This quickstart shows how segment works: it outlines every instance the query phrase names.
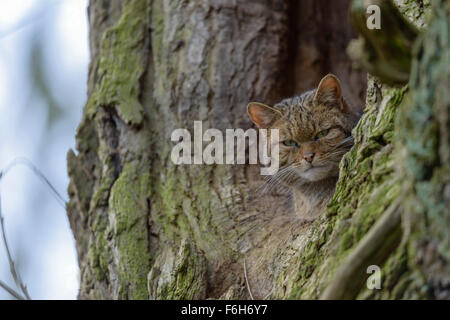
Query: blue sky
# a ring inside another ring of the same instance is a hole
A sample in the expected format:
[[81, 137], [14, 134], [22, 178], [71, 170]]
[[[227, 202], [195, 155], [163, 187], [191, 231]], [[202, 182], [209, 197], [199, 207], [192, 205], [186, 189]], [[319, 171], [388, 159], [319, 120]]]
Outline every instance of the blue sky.
[[[0, 0], [0, 169], [17, 157], [25, 157], [31, 160], [49, 179], [66, 199], [68, 180], [66, 165], [66, 154], [69, 149], [74, 148], [76, 128], [81, 118], [82, 109], [86, 99], [86, 88], [89, 53], [88, 49], [87, 0]], [[33, 299], [75, 299], [78, 288], [78, 270], [74, 241], [64, 209], [56, 201], [49, 190], [28, 168], [21, 166], [11, 170], [1, 182], [0, 189], [8, 239], [22, 277]], [[14, 287], [9, 270], [3, 245], [0, 242], [0, 279]], [[0, 289], [0, 300], [11, 297]], [[42, 94], [42, 82], [50, 97]], [[41, 74], [41, 82], [36, 80], [36, 73]]]

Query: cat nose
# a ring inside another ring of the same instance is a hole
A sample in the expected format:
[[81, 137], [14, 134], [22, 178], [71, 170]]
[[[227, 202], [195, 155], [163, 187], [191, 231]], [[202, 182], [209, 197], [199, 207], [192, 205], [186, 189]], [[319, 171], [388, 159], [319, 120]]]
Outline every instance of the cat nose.
[[303, 157], [307, 162], [311, 163], [313, 160], [315, 153], [314, 153], [310, 151], [307, 152], [306, 151], [303, 155]]

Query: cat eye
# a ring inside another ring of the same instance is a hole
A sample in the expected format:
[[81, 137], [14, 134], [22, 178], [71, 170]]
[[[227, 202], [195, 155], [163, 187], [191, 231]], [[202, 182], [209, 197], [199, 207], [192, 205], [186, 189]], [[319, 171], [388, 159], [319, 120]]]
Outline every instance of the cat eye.
[[324, 137], [329, 134], [330, 129], [325, 129], [327, 130], [324, 130], [318, 133], [314, 138], [314, 140], [316, 140], [320, 139]]
[[299, 146], [297, 142], [293, 140], [286, 140], [282, 142], [284, 143], [283, 144], [286, 146], [292, 147], [293, 146], [297, 147]]

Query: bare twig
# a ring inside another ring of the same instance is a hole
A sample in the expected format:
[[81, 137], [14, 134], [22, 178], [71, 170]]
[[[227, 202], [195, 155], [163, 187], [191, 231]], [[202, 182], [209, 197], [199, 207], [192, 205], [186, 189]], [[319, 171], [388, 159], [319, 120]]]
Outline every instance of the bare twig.
[[[0, 196], [0, 226], [2, 234], [2, 237], [4, 245], [6, 251], [11, 273], [16, 284], [21, 290], [27, 300], [31, 300], [30, 296], [29, 296], [27, 288], [22, 281], [19, 274], [16, 270], [14, 261], [12, 258], [8, 244], [5, 231], [4, 222], [4, 218], [2, 214], [1, 205], [1, 194]], [[2, 285], [2, 287], [6, 289], [9, 293], [12, 293], [7, 289]], [[2, 177], [0, 174], [0, 178]]]
[[[246, 264], [246, 260], [244, 256], [244, 273], [246, 284], [247, 289], [249, 293], [251, 299], [254, 300], [255, 300], [252, 293], [248, 279], [247, 272]], [[267, 299], [273, 292], [273, 287], [272, 289], [263, 299], [263, 300], [267, 300]]]
[[246, 282], [246, 284], [251, 300], [254, 300], [254, 298], [252, 294], [250, 286], [247, 275], [246, 260], [244, 256], [244, 274]]
[[[26, 286], [23, 282], [17, 270], [9, 248], [5, 230], [4, 219], [2, 212], [1, 205], [1, 192], [0, 195], [0, 227], [2, 235], [2, 238], [7, 255], [8, 260], [11, 274], [16, 284], [20, 289], [23, 294], [23, 296], [5, 284], [4, 282], [0, 281], [0, 287], [5, 290], [17, 299], [22, 300], [26, 299], [31, 301], [31, 298], [29, 294]], [[66, 201], [40, 170], [32, 163], [28, 159], [24, 158], [15, 158], [11, 163], [7, 165], [5, 169], [0, 171], [0, 182], [5, 175], [14, 167], [18, 165], [24, 165], [30, 169], [50, 188], [59, 204], [64, 208]]]
[[274, 287], [273, 289], [272, 287], [272, 289], [263, 299], [263, 300], [267, 300], [267, 299], [273, 292]]
[[56, 189], [39, 169], [29, 160], [25, 158], [20, 157], [16, 158], [6, 166], [4, 170], [0, 171], [0, 182], [3, 177], [13, 168], [19, 165], [24, 165], [35, 173], [42, 181], [45, 184], [50, 188], [59, 204], [65, 209], [65, 205], [67, 201], [64, 198]]
[[7, 285], [2, 281], [0, 279], [0, 287], [4, 289], [6, 291], [12, 296], [18, 300], [24, 300], [23, 296], [22, 296], [16, 291]]

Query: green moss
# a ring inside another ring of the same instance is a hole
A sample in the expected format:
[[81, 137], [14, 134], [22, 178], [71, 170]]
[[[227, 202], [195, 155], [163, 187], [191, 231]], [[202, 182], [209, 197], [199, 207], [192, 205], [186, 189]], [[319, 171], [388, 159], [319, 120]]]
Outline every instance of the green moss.
[[155, 200], [153, 204], [153, 210], [152, 219], [155, 219], [157, 223], [163, 227], [165, 235], [170, 239], [178, 239], [190, 231], [186, 218], [183, 214], [182, 197], [183, 192], [182, 186], [186, 180], [186, 175], [178, 167], [172, 166], [168, 170], [163, 173], [164, 175], [158, 184], [154, 188]]
[[398, 3], [399, 11], [405, 16], [413, 23], [420, 28], [424, 27], [430, 18], [431, 0], [394, 0], [394, 3]]
[[207, 265], [204, 253], [199, 251], [191, 241], [185, 238], [180, 242], [178, 253], [174, 254], [170, 249], [159, 256], [148, 276], [148, 285], [151, 299], [203, 299], [206, 295]]
[[446, 269], [450, 260], [450, 247], [448, 203], [448, 187], [450, 179], [450, 150], [448, 137], [450, 102], [448, 84], [450, 80], [450, 73], [448, 67], [448, 58], [450, 54], [450, 44], [448, 40], [449, 20], [448, 15], [449, 1], [437, 0], [433, 2], [434, 18], [416, 44], [410, 82], [411, 91], [401, 108], [401, 115], [397, 125], [398, 129], [399, 144], [402, 148], [399, 156], [404, 165], [400, 169], [404, 178], [403, 189], [405, 196], [403, 200], [405, 209], [402, 218], [405, 222], [405, 227], [409, 235], [408, 244], [409, 262], [408, 266], [411, 271], [412, 280], [405, 292], [411, 296], [437, 297], [445, 299], [449, 295], [442, 285], [448, 276]]
[[88, 252], [88, 255], [91, 267], [95, 276], [96, 280], [100, 282], [108, 278], [109, 274], [108, 266], [111, 261], [110, 251], [104, 235], [105, 234], [99, 233], [95, 241], [91, 242]]
[[[323, 288], [332, 279], [334, 271], [343, 260], [368, 232], [372, 226], [396, 199], [402, 216], [404, 242], [392, 252], [382, 266], [382, 288], [378, 290], [367, 290], [362, 285], [356, 297], [367, 299], [407, 299], [430, 298], [440, 290], [438, 286], [440, 274], [445, 275], [444, 271], [437, 269], [436, 265], [446, 265], [445, 257], [448, 252], [448, 228], [448, 215], [444, 214], [445, 207], [443, 199], [444, 182], [448, 177], [448, 158], [443, 158], [438, 146], [441, 142], [443, 117], [435, 116], [439, 107], [446, 104], [442, 97], [448, 97], [448, 89], [441, 91], [440, 98], [433, 97], [434, 92], [432, 88], [441, 88], [436, 84], [444, 82], [448, 84], [448, 71], [445, 82], [442, 78], [436, 79], [437, 74], [434, 70], [445, 70], [443, 65], [420, 69], [418, 62], [414, 62], [410, 82], [411, 92], [406, 88], [401, 89], [382, 86], [380, 94], [382, 101], [377, 100], [376, 90], [370, 93], [365, 114], [354, 132], [356, 144], [352, 151], [345, 156], [342, 165], [336, 193], [328, 208], [328, 223], [334, 225], [334, 231], [322, 249], [318, 251], [316, 261], [325, 261], [327, 268], [314, 267], [314, 271], [309, 277], [315, 281], [305, 281], [300, 277], [299, 286], [292, 291], [291, 298], [313, 298], [320, 297], [315, 288]], [[439, 252], [439, 263], [434, 262], [431, 266], [419, 266], [424, 249], [433, 252]], [[423, 52], [420, 56], [423, 63], [442, 61], [436, 50], [430, 50], [433, 59], [424, 58]], [[423, 37], [424, 41], [429, 41], [427, 48], [432, 48], [438, 42], [430, 36]], [[427, 268], [433, 270], [427, 274], [423, 270]], [[431, 71], [430, 78], [425, 77]], [[325, 255], [325, 260], [318, 256]], [[313, 258], [305, 255], [309, 259]]]
[[174, 285], [174, 290], [169, 291], [172, 294], [167, 297], [170, 299], [193, 299], [201, 297], [207, 289], [204, 286], [206, 279], [206, 265], [203, 253], [198, 253], [192, 244], [182, 241], [178, 255], [179, 257], [175, 265], [174, 271], [176, 275], [176, 281]]
[[146, 282], [147, 273], [150, 267], [150, 255], [148, 245], [148, 221], [147, 223], [149, 209], [148, 202], [150, 191], [150, 177], [149, 173], [141, 172], [137, 162], [130, 162], [125, 165], [122, 172], [117, 180], [112, 187], [109, 202], [109, 214], [110, 227], [113, 233], [113, 246], [117, 251], [113, 253], [119, 255], [114, 258], [120, 260], [119, 269], [119, 284], [124, 291], [124, 297], [131, 299], [148, 299], [147, 285]]
[[[91, 92], [84, 111], [83, 120], [78, 129], [77, 136], [77, 148], [80, 153], [78, 157], [69, 154], [69, 172], [71, 172], [72, 188], [83, 206], [82, 211], [87, 220], [86, 223], [93, 232], [85, 241], [89, 252], [86, 273], [97, 280], [83, 281], [81, 289], [88, 297], [148, 299], [145, 279], [150, 266], [147, 217], [149, 213], [148, 203], [150, 180], [149, 174], [137, 174], [137, 168], [146, 168], [145, 164], [127, 163], [121, 173], [122, 161], [129, 161], [123, 154], [119, 155], [116, 149], [117, 139], [125, 133], [116, 128], [117, 123], [124, 122], [132, 128], [143, 124], [143, 108], [140, 103], [141, 81], [147, 68], [148, 58], [148, 31], [150, 15], [150, 3], [146, 0], [136, 0], [125, 2], [118, 11], [121, 15], [116, 24], [106, 29], [102, 36], [100, 51], [90, 65], [96, 75], [89, 78], [98, 81], [90, 84]], [[144, 135], [135, 135], [134, 143], [138, 144]], [[86, 172], [92, 175], [86, 178]], [[92, 180], [92, 185], [85, 183]], [[127, 185], [133, 186], [130, 191]], [[125, 156], [132, 158], [129, 153]]]
[[98, 76], [101, 80], [96, 84], [85, 109], [86, 114], [91, 118], [96, 114], [98, 107], [114, 107], [121, 118], [127, 123], [133, 125], [137, 125], [141, 124], [143, 117], [143, 108], [140, 103], [139, 99], [140, 87], [140, 81], [146, 69], [146, 42], [146, 34], [148, 26], [149, 14], [148, 10], [149, 6], [148, 1], [127, 1], [123, 10], [123, 13], [117, 25], [113, 26], [106, 30], [102, 39]]
[[[288, 279], [288, 289], [287, 297], [291, 299], [316, 299], [332, 278], [335, 271], [343, 260], [367, 233], [381, 215], [399, 194], [399, 180], [395, 178], [393, 155], [393, 145], [395, 122], [398, 108], [406, 89], [391, 89], [384, 89], [382, 101], [376, 101], [367, 105], [364, 115], [353, 133], [356, 142], [354, 148], [344, 156], [341, 166], [340, 175], [335, 194], [328, 206], [327, 215], [314, 223], [309, 242], [299, 255], [297, 259], [298, 269], [294, 278]], [[279, 278], [284, 280], [287, 274]]]
[[[237, 231], [232, 229], [234, 223], [226, 207], [234, 201], [224, 190], [226, 177], [229, 173], [228, 169], [224, 166], [211, 167], [205, 166], [175, 166], [168, 163], [161, 178], [155, 186], [153, 196], [155, 200], [153, 204], [152, 219], [164, 229], [164, 235], [172, 241], [178, 242], [184, 237], [192, 237], [199, 248], [206, 254], [208, 259], [213, 259], [219, 256], [230, 256], [236, 254], [227, 244], [236, 244], [238, 235]], [[218, 192], [211, 192], [212, 188]], [[218, 197], [220, 191], [222, 198]]]

